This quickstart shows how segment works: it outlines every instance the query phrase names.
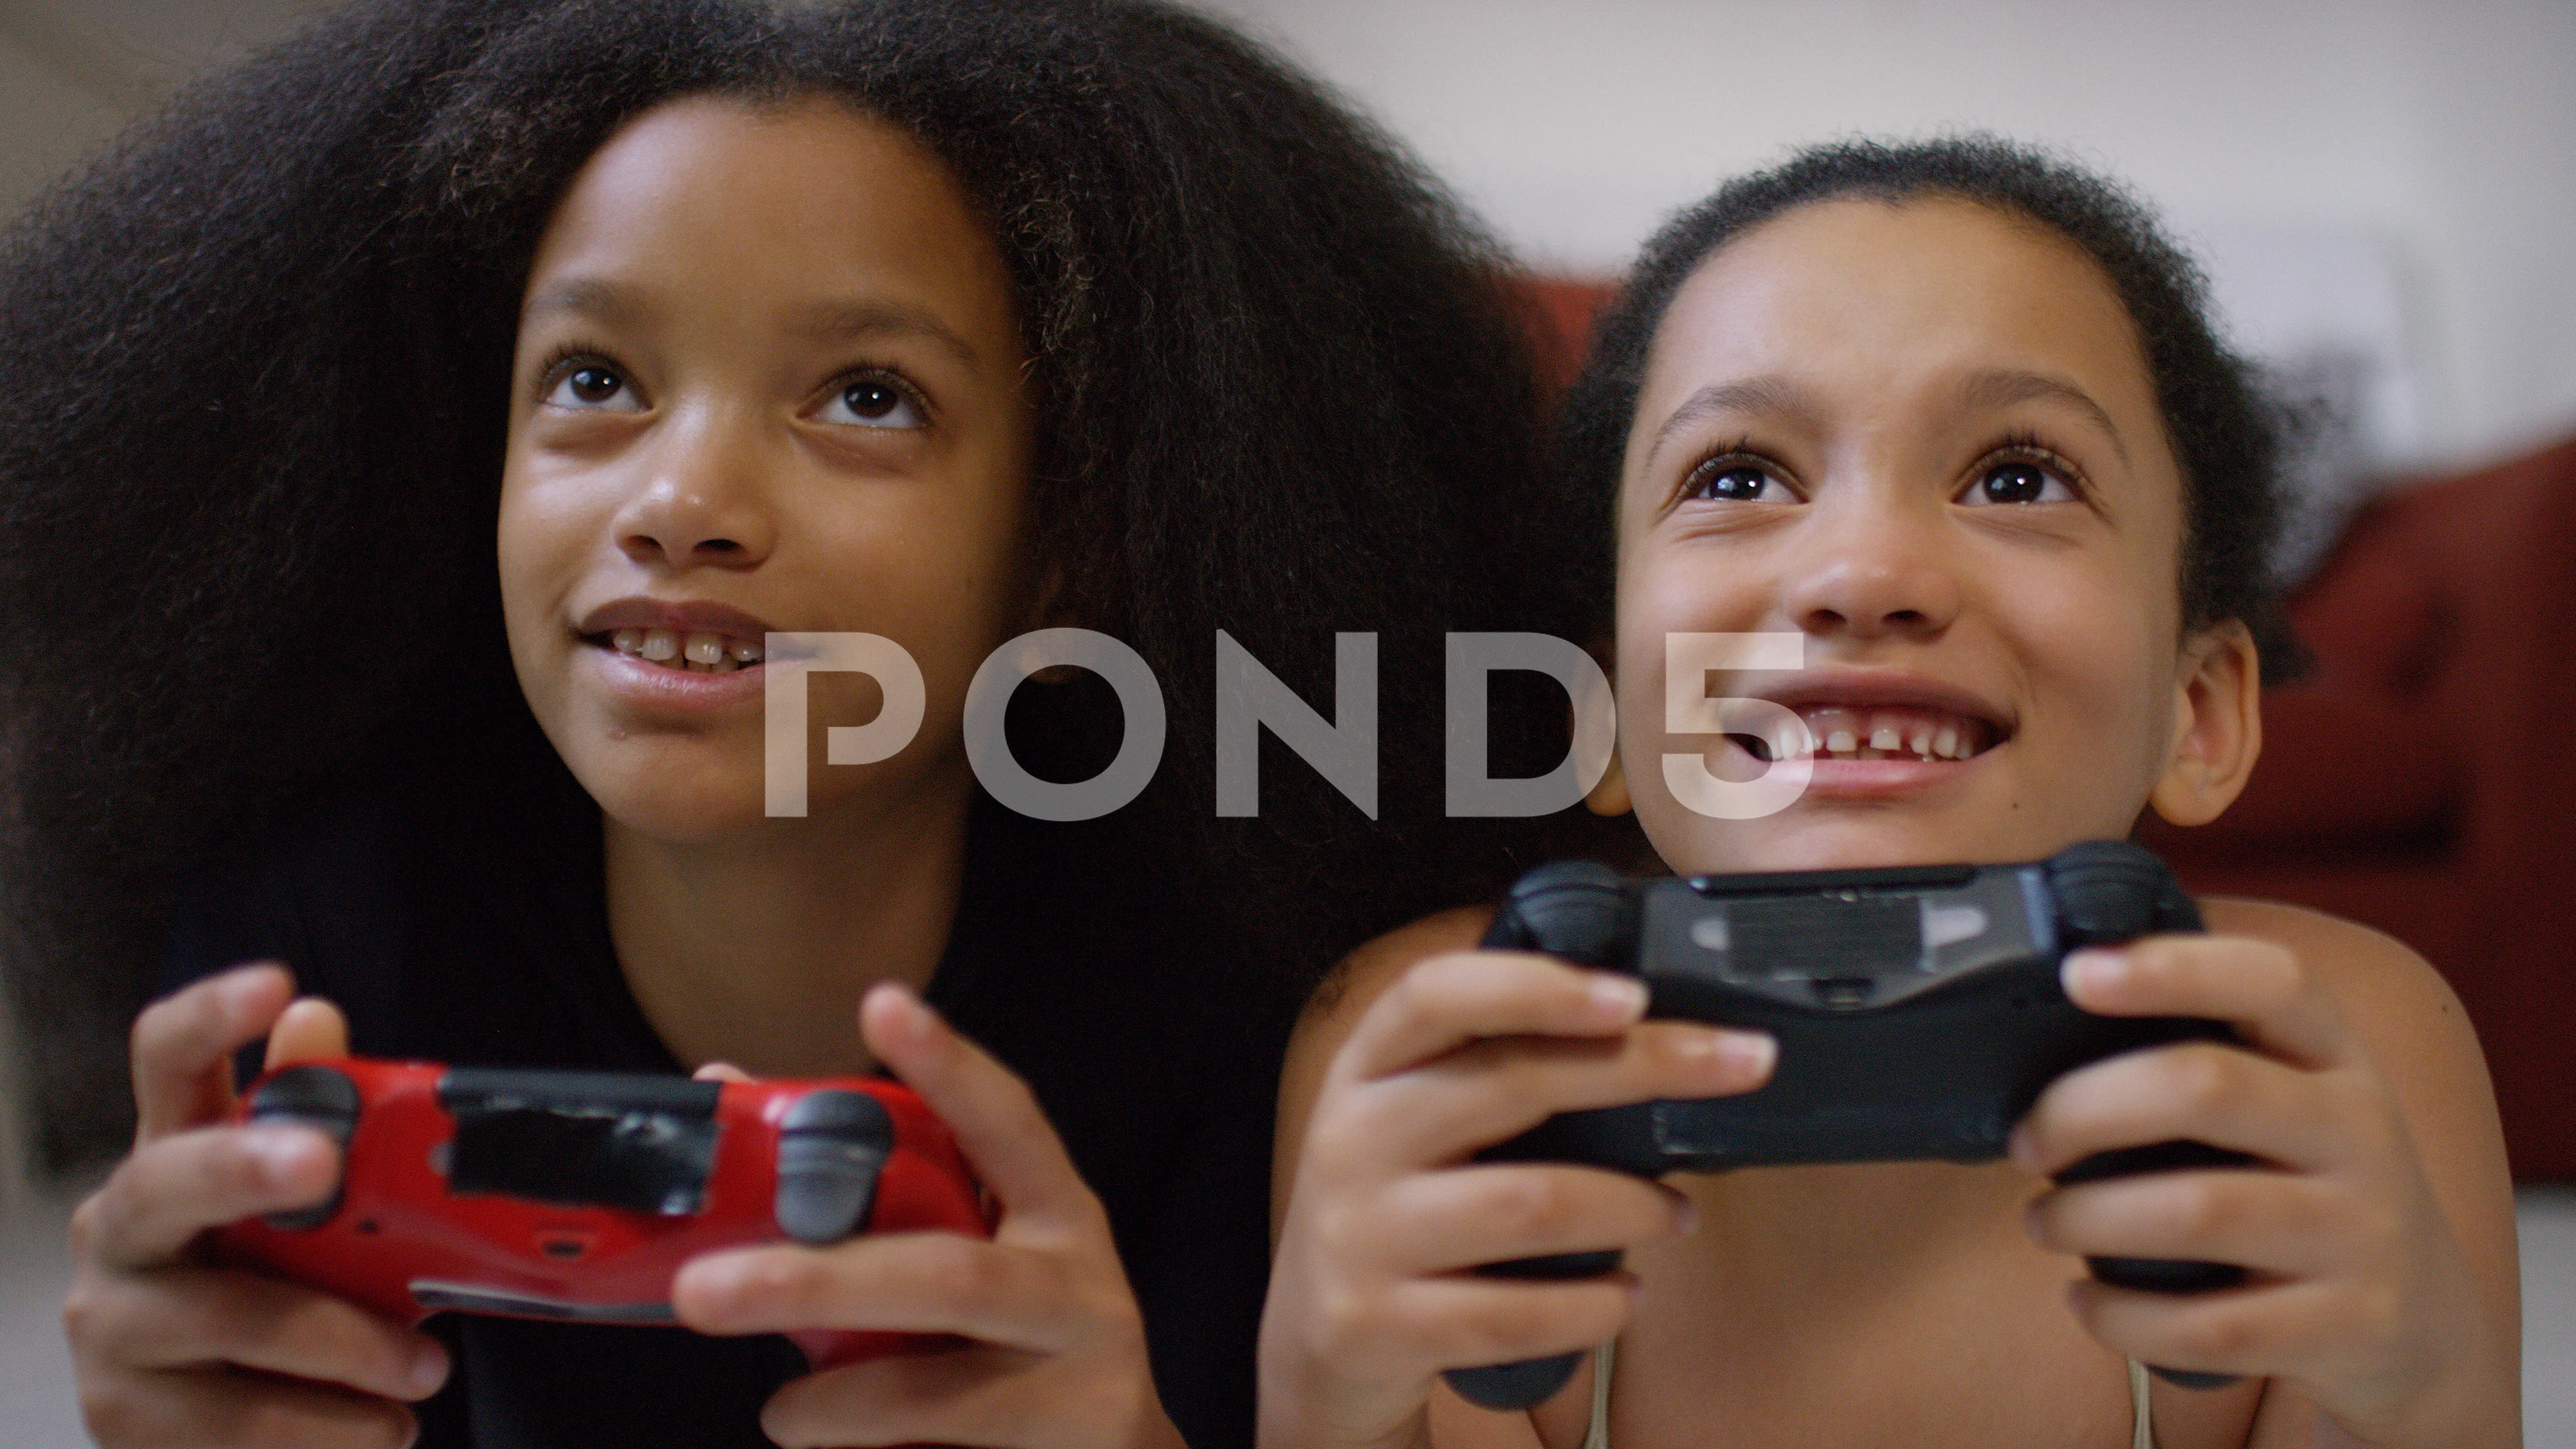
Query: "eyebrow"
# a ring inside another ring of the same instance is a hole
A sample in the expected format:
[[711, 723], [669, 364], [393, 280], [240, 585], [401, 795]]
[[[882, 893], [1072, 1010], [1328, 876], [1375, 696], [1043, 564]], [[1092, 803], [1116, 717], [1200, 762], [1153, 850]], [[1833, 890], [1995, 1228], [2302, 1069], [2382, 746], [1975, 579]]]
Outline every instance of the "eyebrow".
[[871, 301], [832, 301], [807, 309], [792, 327], [799, 334], [819, 340], [835, 340], [887, 335], [920, 337], [948, 351], [970, 371], [979, 369], [979, 358], [974, 348], [959, 334], [926, 309], [898, 303]]
[[1645, 459], [1650, 464], [1672, 435], [1711, 417], [1729, 414], [1755, 414], [1810, 421], [1820, 414], [1806, 393], [1783, 376], [1768, 375], [1703, 387], [1677, 407], [1659, 427]]
[[[803, 309], [789, 325], [798, 336], [825, 341], [889, 335], [920, 337], [953, 354], [969, 371], [978, 370], [980, 358], [971, 344], [928, 310], [904, 304], [878, 301], [831, 300]], [[521, 314], [521, 325], [548, 312], [567, 312], [590, 317], [612, 326], [633, 326], [650, 320], [655, 310], [644, 290], [625, 284], [597, 278], [574, 278], [548, 287], [530, 297]]]
[[2129, 461], [2123, 438], [2108, 412], [2092, 397], [2074, 384], [2043, 374], [2020, 370], [1989, 370], [1970, 377], [1961, 388], [1961, 401], [1965, 410], [1997, 409], [2034, 401], [2056, 402], [2071, 408], [2099, 428], [2123, 462]]

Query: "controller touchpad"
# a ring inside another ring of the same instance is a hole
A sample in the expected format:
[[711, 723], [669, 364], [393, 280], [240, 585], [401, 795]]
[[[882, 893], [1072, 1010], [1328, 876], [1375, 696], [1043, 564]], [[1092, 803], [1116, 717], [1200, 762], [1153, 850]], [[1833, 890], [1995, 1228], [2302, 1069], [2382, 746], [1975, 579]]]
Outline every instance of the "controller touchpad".
[[439, 1083], [440, 1101], [456, 1124], [446, 1161], [451, 1193], [497, 1195], [557, 1205], [608, 1207], [674, 1217], [701, 1210], [716, 1150], [719, 1083], [640, 1078], [607, 1092], [593, 1073], [574, 1091], [549, 1091], [548, 1073], [456, 1070]]

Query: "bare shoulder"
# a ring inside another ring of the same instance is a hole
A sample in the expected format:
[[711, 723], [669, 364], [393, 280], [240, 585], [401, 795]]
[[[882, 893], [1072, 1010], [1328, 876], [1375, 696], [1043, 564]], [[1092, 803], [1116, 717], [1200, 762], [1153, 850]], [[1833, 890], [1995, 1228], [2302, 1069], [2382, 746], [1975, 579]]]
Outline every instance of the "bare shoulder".
[[2455, 993], [2424, 957], [2395, 938], [2352, 921], [2291, 904], [2235, 898], [2212, 898], [2202, 903], [2211, 930], [2263, 939], [2291, 950], [2314, 981], [2342, 1009], [2355, 1033], [2385, 1068], [2395, 1071], [2446, 1068], [2473, 1072], [2480, 1090], [2487, 1090], [2485, 1070], [2468, 1018]]
[[1495, 913], [1491, 906], [1460, 907], [1426, 917], [1378, 937], [1357, 949], [1332, 972], [1308, 1003], [1297, 1029], [1299, 1037], [1330, 1030], [1337, 1023], [1343, 1036], [1372, 1001], [1416, 962], [1431, 956], [1475, 947]]
[[1338, 965], [1310, 999], [1292, 1035], [1284, 1063], [1277, 1106], [1272, 1182], [1274, 1238], [1278, 1229], [1308, 1120], [1332, 1059], [1372, 1003], [1417, 962], [1436, 955], [1474, 948], [1492, 917], [1493, 907], [1476, 906], [1453, 909], [1418, 920], [1367, 942]]

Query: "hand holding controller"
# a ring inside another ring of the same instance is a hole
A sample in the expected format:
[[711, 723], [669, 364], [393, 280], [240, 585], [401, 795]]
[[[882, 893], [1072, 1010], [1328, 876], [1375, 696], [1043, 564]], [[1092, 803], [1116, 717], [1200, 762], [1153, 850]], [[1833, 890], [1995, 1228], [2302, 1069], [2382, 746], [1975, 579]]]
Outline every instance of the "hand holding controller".
[[[668, 1323], [672, 1277], [686, 1260], [716, 1249], [771, 1242], [827, 1245], [856, 1234], [935, 1229], [988, 1237], [993, 1220], [949, 1131], [908, 1088], [884, 1080], [706, 1081], [599, 1073], [488, 1070], [344, 1058], [286, 1066], [261, 1077], [236, 1107], [237, 1120], [313, 1126], [342, 1145], [344, 1167], [333, 1195], [311, 1209], [238, 1222], [216, 1232], [219, 1251], [410, 1324], [441, 1310], [589, 1322]], [[819, 1369], [928, 1345], [936, 1339], [899, 1333], [812, 1331], [790, 1334]]]
[[[1639, 973], [1650, 987], [1650, 1014], [1768, 1030], [1779, 1042], [1779, 1065], [1767, 1086], [1741, 1096], [1694, 1102], [1657, 1102], [1562, 1115], [1481, 1155], [1486, 1159], [1579, 1162], [1647, 1176], [1770, 1164], [1941, 1159], [1976, 1162], [2002, 1156], [2011, 1128], [2048, 1084], [2071, 1069], [2132, 1049], [2231, 1035], [2223, 1024], [2185, 1017], [2095, 1017], [2068, 1002], [2058, 976], [2064, 955], [2082, 946], [2203, 928], [2197, 909], [2152, 854], [2122, 842], [2095, 841], [2034, 864], [1779, 873], [1639, 882], [1588, 862], [1544, 866], [1522, 877], [1486, 934], [1485, 947], [1542, 951], [1586, 966]], [[1555, 1394], [1579, 1363], [1579, 1354], [1448, 1372], [1461, 1396], [1489, 1408], [1523, 1408]], [[2102, 1258], [2087, 1261], [2100, 1281], [2149, 1291], [2194, 1292], [2234, 1285], [2244, 1273], [2233, 1265]], [[2060, 1173], [2060, 1183], [2248, 1160], [2195, 1143], [2166, 1143], [2098, 1155]], [[1592, 1252], [1488, 1265], [1488, 1275], [1537, 1278], [1589, 1277], [1617, 1267], [1617, 1252]], [[2156, 1370], [2185, 1387], [2218, 1387], [2227, 1376]]]

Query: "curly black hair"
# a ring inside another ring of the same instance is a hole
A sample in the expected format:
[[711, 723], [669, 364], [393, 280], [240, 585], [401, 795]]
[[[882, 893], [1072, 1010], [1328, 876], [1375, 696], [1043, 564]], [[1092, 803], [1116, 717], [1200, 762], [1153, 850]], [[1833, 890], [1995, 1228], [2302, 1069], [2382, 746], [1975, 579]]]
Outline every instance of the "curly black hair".
[[2122, 185], [2045, 151], [1985, 134], [1904, 142], [1848, 140], [1802, 149], [1783, 165], [1729, 181], [1710, 197], [1677, 213], [1646, 243], [1622, 290], [1602, 315], [1588, 360], [1564, 403], [1555, 450], [1560, 506], [1593, 545], [1583, 563], [1595, 637], [1607, 636], [1619, 474], [1653, 339], [1678, 289], [1706, 258], [1756, 226], [1803, 205], [1848, 197], [1895, 203], [1935, 196], [1958, 198], [2039, 224], [2078, 246], [2100, 267], [2135, 326], [2185, 489], [2186, 519], [2179, 590], [2186, 629], [2240, 620], [2254, 637], [2268, 679], [2296, 669], [2303, 656], [2287, 631], [2267, 562], [2283, 508], [2279, 462], [2287, 419], [2263, 391], [2252, 368], [2220, 340], [2212, 324], [2205, 280], [2194, 262], [2164, 235], [2150, 208]]
[[[1189, 13], [1140, 0], [845, 0], [361, 0], [234, 71], [202, 81], [28, 210], [0, 246], [0, 853], [9, 962], [52, 1161], [96, 1151], [123, 1128], [121, 1027], [145, 994], [169, 893], [198, 863], [344, 781], [401, 774], [423, 792], [520, 789], [555, 764], [520, 697], [503, 641], [492, 551], [517, 300], [540, 233], [576, 169], [629, 117], [678, 95], [719, 93], [758, 104], [827, 96], [904, 128], [943, 160], [995, 229], [1016, 287], [1040, 401], [1032, 547], [1061, 581], [1063, 612], [1138, 649], [1167, 692], [1169, 743], [1154, 786], [1108, 823], [1116, 844], [1050, 868], [1099, 871], [1104, 888], [1220, 899], [1245, 946], [1237, 990], [1297, 991], [1366, 935], [1496, 884], [1532, 850], [1528, 826], [1441, 819], [1442, 634], [1500, 627], [1574, 634], [1560, 574], [1525, 561], [1516, 525], [1542, 493], [1539, 409], [1523, 314], [1496, 249], [1447, 196], [1378, 132], [1258, 46]], [[1221, 627], [1319, 707], [1332, 697], [1336, 630], [1381, 631], [1381, 819], [1373, 824], [1270, 740], [1258, 819], [1214, 817], [1214, 635]], [[1112, 755], [1123, 719], [1107, 689], [1070, 684], [1020, 690], [1010, 727], [1031, 770], [1054, 779], [1088, 776]], [[1521, 754], [1542, 768], [1562, 746], [1562, 710], [1528, 709]]]

